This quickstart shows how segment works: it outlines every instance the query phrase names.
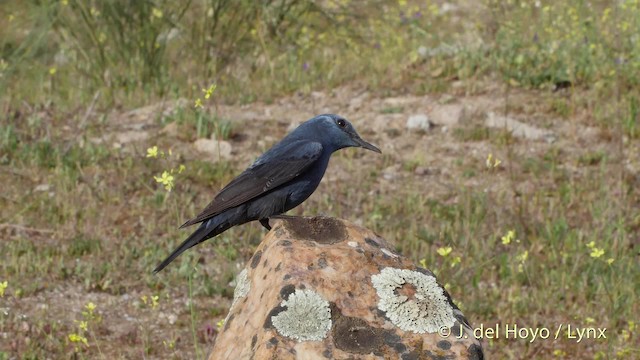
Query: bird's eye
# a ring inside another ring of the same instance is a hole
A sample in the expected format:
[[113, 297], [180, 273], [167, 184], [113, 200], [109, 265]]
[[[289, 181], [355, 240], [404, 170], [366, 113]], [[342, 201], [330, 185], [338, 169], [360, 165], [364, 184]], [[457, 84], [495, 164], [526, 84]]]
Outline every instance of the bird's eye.
[[336, 122], [339, 127], [344, 128], [346, 125], [346, 121], [343, 119], [338, 119]]

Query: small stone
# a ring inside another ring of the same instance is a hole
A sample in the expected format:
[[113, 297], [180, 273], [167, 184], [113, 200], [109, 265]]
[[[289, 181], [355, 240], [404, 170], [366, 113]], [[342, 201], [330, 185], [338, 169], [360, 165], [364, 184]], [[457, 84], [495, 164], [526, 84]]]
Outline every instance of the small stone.
[[169, 136], [173, 137], [177, 136], [178, 132], [178, 126], [177, 122], [172, 122], [168, 124], [161, 130], [161, 133], [166, 134]]
[[413, 115], [409, 117], [406, 124], [406, 128], [412, 130], [417, 130], [428, 131], [431, 127], [431, 123], [429, 119], [426, 115], [422, 114], [418, 114], [420, 115]]
[[430, 173], [429, 169], [425, 167], [421, 166], [419, 166], [415, 168], [414, 173], [415, 174], [420, 176], [427, 175]]
[[34, 189], [35, 192], [46, 192], [50, 190], [50, 185], [48, 184], [38, 184]]
[[133, 130], [131, 131], [126, 131], [116, 134], [116, 138], [118, 143], [122, 144], [126, 144], [132, 142], [136, 142], [146, 140], [149, 136], [148, 131], [143, 131]]
[[435, 107], [430, 113], [430, 117], [435, 124], [446, 126], [451, 126], [456, 125], [464, 121], [464, 119], [468, 111], [463, 105], [457, 104], [446, 104]]
[[221, 141], [213, 139], [197, 139], [193, 144], [197, 151], [212, 156], [214, 160], [223, 159], [229, 159], [231, 156], [231, 152], [232, 148], [230, 143], [223, 140]]

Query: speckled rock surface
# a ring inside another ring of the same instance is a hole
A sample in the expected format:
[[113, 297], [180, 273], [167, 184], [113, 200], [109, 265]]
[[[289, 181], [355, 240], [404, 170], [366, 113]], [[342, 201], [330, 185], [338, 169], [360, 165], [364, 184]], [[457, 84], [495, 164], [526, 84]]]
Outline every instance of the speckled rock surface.
[[292, 218], [279, 221], [263, 240], [253, 257], [238, 278], [234, 300], [223, 329], [218, 336], [209, 359], [484, 359], [481, 345], [473, 336], [470, 326], [447, 292], [438, 284], [430, 271], [417, 267], [409, 260], [395, 253], [385, 241], [371, 231], [337, 219], [317, 217], [313, 218]]

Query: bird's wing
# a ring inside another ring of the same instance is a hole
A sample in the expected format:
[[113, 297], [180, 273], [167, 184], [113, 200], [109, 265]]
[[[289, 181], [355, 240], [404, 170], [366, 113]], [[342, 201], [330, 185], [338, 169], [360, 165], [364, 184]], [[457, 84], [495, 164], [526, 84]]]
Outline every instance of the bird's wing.
[[221, 213], [226, 210], [244, 203], [274, 189], [298, 176], [318, 160], [322, 153], [322, 147], [321, 143], [304, 140], [298, 140], [282, 147], [269, 154], [266, 160], [264, 155], [253, 165], [242, 173], [221, 190], [210, 204], [198, 215], [181, 226], [181, 228], [201, 222]]

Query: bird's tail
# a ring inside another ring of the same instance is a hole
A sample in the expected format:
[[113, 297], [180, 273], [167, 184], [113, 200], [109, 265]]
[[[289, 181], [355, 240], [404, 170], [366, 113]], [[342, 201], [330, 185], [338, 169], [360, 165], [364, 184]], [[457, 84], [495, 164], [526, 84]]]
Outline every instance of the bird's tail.
[[163, 269], [176, 258], [185, 251], [194, 246], [225, 231], [232, 226], [226, 220], [221, 224], [214, 224], [212, 219], [203, 223], [182, 243], [164, 260], [154, 269], [153, 273], [156, 274]]

